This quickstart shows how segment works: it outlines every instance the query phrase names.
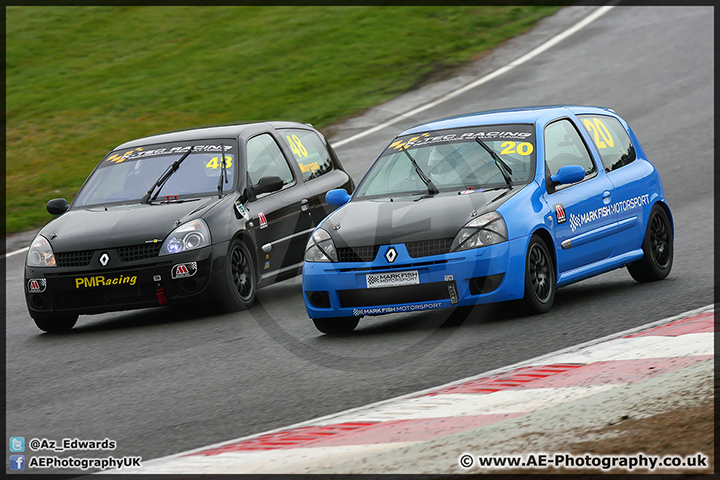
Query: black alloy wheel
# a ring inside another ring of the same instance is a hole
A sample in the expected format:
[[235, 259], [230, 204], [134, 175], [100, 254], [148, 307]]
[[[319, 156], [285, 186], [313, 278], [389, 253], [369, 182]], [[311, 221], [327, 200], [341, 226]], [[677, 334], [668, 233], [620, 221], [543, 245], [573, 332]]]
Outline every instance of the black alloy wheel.
[[555, 269], [553, 260], [545, 243], [538, 235], [533, 235], [529, 244], [526, 257], [525, 288], [525, 294], [523, 299], [523, 303], [526, 311], [531, 314], [544, 313], [550, 310], [554, 301], [555, 291]]

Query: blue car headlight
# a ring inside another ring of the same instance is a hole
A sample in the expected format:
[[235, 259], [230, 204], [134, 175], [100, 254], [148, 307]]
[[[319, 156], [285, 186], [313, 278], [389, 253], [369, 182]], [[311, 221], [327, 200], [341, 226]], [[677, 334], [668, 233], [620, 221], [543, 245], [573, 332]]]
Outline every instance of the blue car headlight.
[[26, 265], [33, 267], [56, 267], [57, 265], [53, 250], [48, 240], [43, 235], [37, 235], [33, 241], [28, 251], [26, 259]]
[[318, 228], [311, 236], [308, 241], [305, 252], [304, 259], [307, 262], [337, 262], [338, 258], [334, 243], [328, 232], [321, 228]]
[[211, 238], [209, 229], [206, 223], [200, 219], [195, 219], [181, 225], [171, 232], [164, 241], [159, 253], [160, 256], [171, 254], [179, 253], [211, 245]]
[[496, 210], [482, 215], [468, 222], [458, 233], [454, 239], [451, 248], [452, 252], [482, 247], [497, 244], [508, 240], [506, 225], [501, 215]]

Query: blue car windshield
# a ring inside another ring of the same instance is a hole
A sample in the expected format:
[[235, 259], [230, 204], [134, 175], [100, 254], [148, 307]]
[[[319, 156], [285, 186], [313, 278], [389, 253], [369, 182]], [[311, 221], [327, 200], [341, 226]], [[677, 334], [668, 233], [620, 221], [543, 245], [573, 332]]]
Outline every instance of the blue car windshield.
[[181, 158], [192, 145], [194, 151], [189, 154], [158, 192], [157, 200], [169, 201], [184, 197], [217, 194], [217, 188], [222, 170], [223, 146], [227, 178], [228, 183], [223, 183], [223, 190], [227, 192], [233, 188], [236, 168], [236, 144], [232, 139], [212, 140], [201, 142], [166, 145], [153, 145], [110, 152], [89, 177], [74, 201], [74, 206], [84, 206], [117, 203], [137, 203], [173, 163]]
[[533, 125], [511, 125], [489, 126], [428, 132], [396, 138], [379, 156], [357, 188], [354, 198], [413, 195], [427, 193], [428, 188], [420, 177], [403, 149], [413, 157], [420, 168], [441, 192], [464, 190], [468, 188], [483, 189], [506, 187], [507, 183], [500, 168], [493, 158], [475, 139], [480, 140], [497, 154], [512, 170], [511, 178], [513, 185], [524, 185], [532, 180], [535, 162], [535, 145]]

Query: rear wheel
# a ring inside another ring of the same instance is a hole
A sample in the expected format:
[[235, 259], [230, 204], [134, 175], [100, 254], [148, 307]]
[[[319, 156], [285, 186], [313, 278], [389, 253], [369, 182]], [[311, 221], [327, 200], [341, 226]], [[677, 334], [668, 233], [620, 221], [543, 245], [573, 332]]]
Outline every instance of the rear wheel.
[[53, 333], [66, 332], [72, 329], [78, 320], [78, 315], [64, 315], [44, 313], [33, 313], [33, 319], [39, 329], [49, 333]]
[[230, 242], [228, 250], [226, 267], [222, 273], [218, 295], [221, 306], [225, 311], [236, 311], [248, 309], [254, 303], [257, 283], [257, 277], [253, 258], [247, 246], [240, 239], [235, 239]]
[[336, 318], [329, 318], [313, 319], [313, 322], [316, 328], [321, 332], [327, 334], [340, 334], [349, 333], [353, 331], [359, 323], [360, 317], [340, 317]]
[[639, 282], [649, 282], [663, 279], [668, 276], [672, 267], [674, 250], [672, 229], [669, 218], [664, 209], [656, 205], [652, 209], [649, 216], [648, 224], [642, 247], [644, 255], [641, 259], [627, 266], [628, 270], [633, 279]]
[[524, 297], [522, 301], [524, 310], [531, 314], [545, 313], [551, 309], [554, 300], [556, 283], [555, 278], [555, 269], [552, 257], [544, 241], [537, 235], [532, 235], [527, 252], [525, 265], [525, 290]]

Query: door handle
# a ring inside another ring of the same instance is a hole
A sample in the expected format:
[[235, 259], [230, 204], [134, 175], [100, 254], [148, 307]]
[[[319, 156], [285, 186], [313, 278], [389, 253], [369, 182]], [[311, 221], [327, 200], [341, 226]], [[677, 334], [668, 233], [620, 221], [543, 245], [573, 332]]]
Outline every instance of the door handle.
[[604, 191], [602, 195], [603, 199], [603, 203], [608, 204], [611, 200], [611, 192], [609, 191]]
[[303, 211], [307, 211], [309, 207], [309, 200], [305, 198], [303, 198], [300, 202], [302, 212]]

